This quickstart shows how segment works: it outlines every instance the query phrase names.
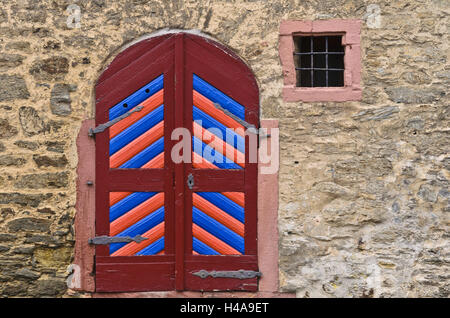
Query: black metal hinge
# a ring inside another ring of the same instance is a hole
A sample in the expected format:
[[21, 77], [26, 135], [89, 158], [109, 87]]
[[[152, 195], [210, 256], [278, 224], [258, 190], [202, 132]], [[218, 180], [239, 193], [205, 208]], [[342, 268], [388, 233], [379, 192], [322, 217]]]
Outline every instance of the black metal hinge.
[[259, 135], [260, 138], [269, 138], [271, 134], [266, 134], [259, 129], [258, 129], [253, 125], [240, 118], [221, 106], [217, 103], [213, 103], [213, 104], [216, 108], [217, 109], [221, 111], [236, 121], [243, 126], [252, 133]]
[[197, 276], [203, 279], [208, 277], [217, 278], [229, 278], [244, 279], [248, 279], [262, 276], [261, 272], [239, 269], [241, 270], [233, 271], [213, 271], [201, 270], [197, 272], [193, 273], [193, 275]]
[[91, 128], [88, 133], [90, 137], [94, 137], [95, 135], [96, 134], [102, 132], [111, 126], [123, 119], [131, 115], [132, 113], [140, 111], [143, 109], [143, 106], [137, 106], [129, 111], [114, 119], [103, 124], [98, 125], [98, 126], [93, 129]]
[[106, 245], [114, 243], [127, 243], [134, 242], [139, 243], [143, 241], [149, 239], [140, 235], [136, 235], [135, 237], [125, 236], [122, 237], [118, 236], [108, 237], [110, 236], [100, 236], [92, 238], [89, 239], [89, 244], [100, 245]]

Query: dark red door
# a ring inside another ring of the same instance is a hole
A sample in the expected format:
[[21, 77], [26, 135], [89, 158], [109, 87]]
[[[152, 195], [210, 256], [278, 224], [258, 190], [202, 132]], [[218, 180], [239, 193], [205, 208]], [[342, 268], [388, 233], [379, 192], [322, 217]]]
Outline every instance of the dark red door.
[[[258, 128], [259, 108], [258, 89], [252, 73], [240, 59], [226, 48], [205, 38], [186, 33], [178, 33], [147, 39], [132, 46], [117, 56], [100, 78], [96, 88], [96, 124], [100, 125], [112, 120], [118, 121], [104, 132], [96, 134], [96, 236], [123, 237], [144, 237], [143, 241], [114, 243], [96, 246], [96, 291], [199, 290], [257, 290], [257, 278], [244, 279], [203, 276], [198, 272], [249, 270], [257, 271], [257, 239], [256, 226], [257, 162], [249, 162], [254, 150], [245, 132], [244, 121]], [[181, 152], [186, 160], [174, 162], [172, 152], [182, 141], [171, 136], [175, 128], [184, 128], [189, 135]]]

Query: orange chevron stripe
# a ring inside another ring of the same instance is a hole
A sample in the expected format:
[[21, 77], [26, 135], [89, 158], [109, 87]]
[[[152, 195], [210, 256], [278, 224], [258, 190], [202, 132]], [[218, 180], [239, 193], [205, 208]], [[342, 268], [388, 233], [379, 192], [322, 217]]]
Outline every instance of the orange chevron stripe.
[[208, 201], [201, 197], [195, 193], [193, 193], [193, 205], [209, 216], [216, 220], [231, 230], [243, 237], [244, 237], [244, 224], [234, 218]]
[[131, 115], [121, 120], [109, 128], [110, 138], [111, 139], [128, 127], [161, 105], [163, 104], [164, 89], [162, 89], [138, 105], [144, 108], [140, 111], [132, 113]]
[[193, 157], [193, 161], [192, 163], [194, 168], [199, 169], [219, 169], [219, 168], [202, 157], [196, 153], [194, 152], [192, 152]]
[[130, 256], [134, 255], [141, 250], [145, 248], [159, 239], [164, 235], [164, 221], [148, 231], [141, 235], [149, 239], [139, 242], [141, 243], [132, 242], [124, 246], [112, 254], [110, 256]]
[[110, 223], [110, 235], [114, 236], [118, 234], [124, 230], [137, 222], [154, 211], [161, 207], [164, 203], [164, 193], [158, 193], [123, 215]]
[[241, 136], [245, 137], [245, 132], [244, 134], [245, 129], [243, 126], [220, 110], [216, 108], [213, 104], [213, 102], [196, 91], [194, 89], [193, 94], [193, 101], [194, 105], [227, 127], [235, 129], [237, 134], [241, 135]]
[[194, 135], [201, 140], [217, 151], [242, 167], [245, 168], [245, 155], [236, 149], [231, 145], [223, 141], [223, 140], [204, 128], [199, 125], [195, 122], [193, 122], [193, 127]]
[[141, 167], [142, 168], [148, 168], [146, 169], [155, 168], [163, 168], [164, 166], [164, 152], [162, 152], [150, 161]]
[[222, 194], [236, 203], [242, 207], [245, 207], [245, 197], [244, 193], [240, 192], [224, 192], [220, 193]]
[[138, 137], [115, 153], [110, 157], [110, 168], [117, 168], [121, 165], [129, 160], [134, 156], [142, 151], [163, 136], [164, 132], [164, 121], [161, 121], [156, 125], [146, 132]]
[[194, 223], [192, 229], [193, 233], [194, 237], [195, 237], [215, 250], [221, 254], [226, 255], [241, 255], [241, 253], [233, 248], [224, 242], [215, 237]]
[[129, 195], [130, 195], [134, 192], [110, 192], [110, 206], [114, 205], [115, 204]]

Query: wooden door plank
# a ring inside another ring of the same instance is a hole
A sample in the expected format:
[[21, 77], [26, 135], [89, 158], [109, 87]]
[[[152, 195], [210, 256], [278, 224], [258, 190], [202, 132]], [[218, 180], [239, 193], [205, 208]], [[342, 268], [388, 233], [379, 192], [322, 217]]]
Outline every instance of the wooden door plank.
[[[175, 288], [178, 290], [184, 290], [184, 226], [185, 218], [184, 195], [185, 186], [184, 163], [177, 163], [175, 166]], [[174, 113], [175, 121], [175, 128], [183, 127], [183, 115], [185, 108], [185, 103], [183, 86], [184, 76], [184, 34], [176, 34], [175, 41], [175, 109]]]

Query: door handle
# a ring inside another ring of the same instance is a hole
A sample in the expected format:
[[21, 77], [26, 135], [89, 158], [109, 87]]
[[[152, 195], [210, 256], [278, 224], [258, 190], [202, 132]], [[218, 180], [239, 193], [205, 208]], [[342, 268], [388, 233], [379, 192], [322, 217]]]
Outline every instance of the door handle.
[[189, 174], [187, 180], [187, 185], [190, 190], [192, 190], [194, 185], [194, 178], [192, 174]]

